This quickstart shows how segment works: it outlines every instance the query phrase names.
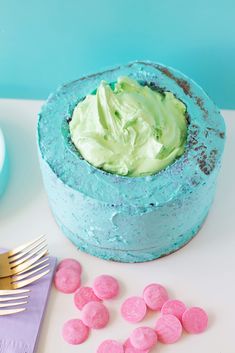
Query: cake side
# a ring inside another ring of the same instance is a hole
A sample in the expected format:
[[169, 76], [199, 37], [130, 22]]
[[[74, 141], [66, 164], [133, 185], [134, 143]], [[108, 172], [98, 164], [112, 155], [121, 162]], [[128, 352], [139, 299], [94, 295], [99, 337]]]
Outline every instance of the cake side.
[[91, 198], [71, 189], [70, 187], [65, 187], [51, 171], [45, 162], [41, 160], [41, 167], [44, 175], [50, 176], [45, 183], [51, 209], [56, 220], [63, 233], [78, 247], [82, 250], [96, 256], [111, 260], [126, 262], [139, 262], [152, 260], [175, 251], [188, 242], [197, 233], [204, 221], [210, 209], [214, 197], [216, 182], [215, 174], [210, 184], [205, 184], [187, 197], [176, 198], [163, 205], [155, 209], [151, 212], [145, 212], [142, 208], [142, 213], [132, 214], [124, 213], [114, 207]]

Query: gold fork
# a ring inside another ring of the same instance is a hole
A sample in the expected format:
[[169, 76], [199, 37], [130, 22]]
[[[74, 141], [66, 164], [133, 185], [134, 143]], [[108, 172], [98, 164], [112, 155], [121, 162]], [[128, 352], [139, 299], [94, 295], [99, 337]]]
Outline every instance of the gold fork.
[[22, 272], [26, 270], [36, 263], [40, 259], [48, 253], [46, 241], [45, 236], [40, 237], [20, 246], [13, 250], [8, 251], [4, 253], [0, 254], [0, 278], [11, 276]]
[[[39, 266], [34, 269], [30, 271], [24, 271], [24, 273], [23, 273], [8, 277], [0, 278], [0, 290], [13, 290], [21, 288], [26, 286], [29, 284], [34, 282], [38, 280], [44, 276], [49, 273], [49, 269], [45, 271], [41, 272], [44, 269], [49, 266], [49, 262], [47, 262], [47, 263], [41, 266]], [[36, 273], [39, 272], [38, 274]]]
[[29, 291], [28, 289], [23, 289], [25, 290], [20, 289], [22, 290], [0, 290], [0, 316], [15, 314], [23, 311], [26, 310], [25, 305], [29, 296], [30, 295], [27, 295]]

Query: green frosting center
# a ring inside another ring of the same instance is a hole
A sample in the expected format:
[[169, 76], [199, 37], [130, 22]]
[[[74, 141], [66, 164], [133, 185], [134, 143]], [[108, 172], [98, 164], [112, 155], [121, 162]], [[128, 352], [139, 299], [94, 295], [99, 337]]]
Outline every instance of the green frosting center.
[[187, 133], [186, 106], [170, 92], [161, 93], [139, 83], [129, 77], [123, 76], [118, 78], [117, 82], [110, 86], [106, 81], [102, 81], [94, 94], [87, 95], [85, 99], [77, 104], [73, 112], [72, 119], [69, 124], [71, 139], [82, 156], [91, 164], [96, 167], [112, 173], [132, 177], [150, 175], [156, 173], [169, 165], [178, 157], [182, 155], [184, 151]]

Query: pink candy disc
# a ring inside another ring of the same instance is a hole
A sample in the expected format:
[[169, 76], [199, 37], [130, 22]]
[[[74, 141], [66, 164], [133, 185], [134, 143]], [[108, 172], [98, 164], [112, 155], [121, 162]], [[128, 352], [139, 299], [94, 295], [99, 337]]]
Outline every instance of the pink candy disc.
[[68, 258], [63, 260], [58, 264], [57, 269], [57, 271], [62, 268], [72, 268], [78, 272], [80, 275], [82, 271], [82, 269], [81, 265], [77, 260]]
[[157, 342], [157, 335], [155, 331], [152, 328], [148, 327], [139, 327], [135, 329], [134, 330], [130, 337], [130, 341], [133, 346], [138, 349], [143, 350], [151, 349]]
[[113, 298], [117, 296], [119, 291], [119, 285], [117, 280], [111, 276], [107, 275], [99, 275], [101, 276], [96, 277], [93, 284], [93, 288], [94, 292], [98, 298], [103, 299], [109, 299]]
[[182, 332], [182, 327], [181, 323], [177, 317], [169, 314], [167, 314], [159, 318], [156, 324], [155, 329], [156, 330], [159, 341], [163, 343], [169, 344], [177, 342], [181, 336]]
[[109, 313], [106, 307], [100, 302], [97, 302], [93, 301], [88, 303], [83, 307], [81, 314], [82, 319], [83, 323], [89, 327], [90, 328], [96, 329], [100, 329], [106, 326], [109, 320]]
[[90, 287], [81, 287], [75, 292], [74, 297], [74, 302], [76, 307], [80, 310], [82, 310], [83, 306], [89, 302], [94, 301], [100, 302], [101, 301], [94, 293], [93, 289]]
[[124, 349], [123, 345], [118, 342], [114, 340], [104, 340], [100, 345], [97, 350], [97, 353], [124, 353]]
[[140, 322], [145, 316], [146, 314], [147, 308], [145, 302], [143, 298], [137, 296], [133, 296], [125, 300], [121, 307], [121, 314], [124, 319], [129, 322], [134, 323]]
[[202, 309], [198, 307], [191, 307], [185, 311], [182, 317], [182, 323], [185, 330], [189, 333], [191, 333], [195, 334], [200, 333], [206, 330], [208, 323], [208, 317], [206, 312]]
[[55, 287], [60, 291], [67, 294], [72, 293], [76, 291], [80, 285], [80, 275], [78, 272], [71, 268], [61, 268], [55, 273], [54, 280]]
[[144, 350], [140, 350], [134, 347], [131, 343], [130, 339], [128, 339], [124, 344], [124, 352], [127, 353], [149, 353], [150, 351], [150, 349]]
[[163, 305], [168, 299], [168, 294], [166, 290], [162, 285], [158, 284], [150, 284], [144, 289], [143, 296], [145, 302], [150, 309], [156, 311], [161, 309]]
[[187, 309], [185, 305], [182, 301], [178, 300], [167, 300], [162, 307], [161, 312], [163, 315], [166, 314], [170, 314], [176, 316], [180, 321], [182, 318], [182, 316], [186, 309]]
[[77, 319], [73, 319], [66, 322], [65, 323], [62, 330], [62, 335], [65, 341], [70, 344], [75, 345], [77, 345], [83, 343], [88, 337], [89, 333], [89, 329], [81, 320]]

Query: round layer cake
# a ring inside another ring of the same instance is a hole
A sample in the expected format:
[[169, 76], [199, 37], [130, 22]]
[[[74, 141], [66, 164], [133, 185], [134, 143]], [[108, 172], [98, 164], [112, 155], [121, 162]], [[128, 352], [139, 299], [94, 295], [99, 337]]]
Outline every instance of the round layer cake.
[[[43, 178], [52, 211], [57, 222], [64, 234], [81, 250], [104, 259], [126, 262], [140, 262], [152, 260], [175, 251], [185, 244], [198, 232], [206, 217], [213, 201], [225, 140], [225, 128], [224, 121], [219, 111], [212, 101], [196, 83], [178, 71], [156, 63], [138, 61], [84, 77], [60, 87], [49, 98], [39, 114], [38, 127], [38, 141], [40, 161]], [[132, 176], [115, 174], [95, 167], [84, 158], [72, 142], [69, 126], [75, 107], [88, 95], [95, 91], [102, 80], [112, 84], [122, 76], [128, 77], [159, 92], [170, 92], [187, 107], [187, 137], [184, 153], [171, 164], [156, 173], [145, 176]]]

